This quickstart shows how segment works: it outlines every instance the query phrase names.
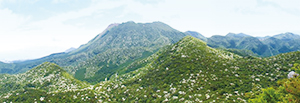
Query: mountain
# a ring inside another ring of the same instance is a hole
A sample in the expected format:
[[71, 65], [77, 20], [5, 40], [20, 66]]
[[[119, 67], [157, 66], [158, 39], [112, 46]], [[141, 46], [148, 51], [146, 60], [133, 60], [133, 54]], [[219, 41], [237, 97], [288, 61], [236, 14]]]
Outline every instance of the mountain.
[[238, 34], [237, 34], [230, 33], [225, 36], [213, 36], [210, 38], [208, 38], [207, 44], [212, 47], [217, 48], [224, 48], [235, 49], [250, 50], [255, 53], [261, 56], [269, 56], [270, 52], [268, 48], [268, 45], [263, 44], [259, 39], [242, 33]]
[[147, 57], [154, 53], [159, 49], [164, 46], [172, 44], [178, 41], [186, 35], [186, 34], [178, 31], [163, 23], [159, 22], [149, 23], [144, 23], [146, 24], [140, 23], [128, 22], [119, 25], [113, 28], [109, 31], [104, 34], [98, 39], [94, 39], [84, 46], [73, 52], [76, 53], [84, 50], [91, 54], [98, 54], [91, 58], [77, 65], [72, 67], [68, 67], [71, 71], [71, 72], [75, 74], [75, 77], [81, 80], [85, 80], [89, 82], [96, 83], [100, 81], [107, 79], [113, 74], [117, 72], [128, 65], [133, 62]]
[[229, 33], [225, 36], [228, 37], [241, 38], [246, 37], [250, 37], [252, 36], [242, 33], [235, 34], [233, 33]]
[[140, 60], [149, 56], [154, 53], [162, 47], [172, 44], [178, 41], [186, 35], [186, 34], [176, 30], [165, 24], [161, 22], [145, 23], [136, 23], [131, 21], [120, 24], [113, 24], [108, 26], [108, 28], [91, 40], [86, 44], [82, 45], [77, 49], [70, 52], [65, 52], [52, 54], [48, 56], [38, 59], [14, 63], [15, 67], [11, 69], [11, 73], [21, 73], [26, 71], [44, 62], [50, 62], [55, 63], [62, 67], [69, 73], [75, 76], [75, 78], [93, 83], [97, 83], [104, 80], [120, 70], [136, 60]]
[[275, 35], [271, 37], [270, 36], [262, 37], [253, 37], [242, 33], [236, 34], [230, 33], [225, 36], [212, 36], [210, 39], [209, 37], [207, 42], [209, 46], [216, 48], [236, 49], [245, 50], [249, 50], [258, 55], [259, 56], [266, 57], [280, 54], [281, 53], [285, 53], [300, 50], [300, 35], [295, 34], [291, 33], [287, 32], [289, 33], [286, 33]]
[[296, 51], [300, 50], [300, 35], [295, 34], [287, 32], [288, 33], [286, 33], [275, 35], [266, 39], [262, 40], [263, 43], [267, 45], [269, 45], [270, 49], [271, 51], [272, 49], [272, 54], [275, 55], [282, 53], [288, 53], [286, 52]]
[[0, 73], [13, 73], [14, 72], [13, 69], [15, 66], [14, 64], [10, 63], [5, 63], [0, 61], [0, 66], [1, 70], [0, 68]]
[[[8, 90], [0, 96], [0, 102], [245, 102], [248, 100], [247, 96], [259, 89], [277, 85], [276, 81], [287, 77], [287, 73], [291, 71], [292, 64], [299, 63], [300, 52], [292, 52], [266, 58], [248, 57], [243, 57], [230, 52], [212, 48], [206, 45], [206, 43], [191, 36], [187, 36], [174, 44], [165, 46], [152, 55], [140, 60], [131, 63], [119, 72], [113, 74], [109, 80], [99, 82], [95, 85], [90, 85], [86, 83], [78, 81], [69, 76], [59, 75], [66, 73], [63, 69], [52, 63], [47, 62], [23, 74], [19, 74], [15, 76], [6, 74], [1, 77], [5, 79], [0, 87], [10, 87], [9, 89], [27, 86], [29, 88]], [[78, 87], [68, 89], [68, 85], [74, 84]], [[50, 83], [43, 83], [49, 79], [50, 77]], [[24, 85], [10, 85], [15, 83]], [[59, 78], [70, 78], [62, 80]], [[53, 74], [55, 78], [51, 78]], [[51, 86], [43, 85], [50, 84]], [[4, 82], [8, 84], [3, 85]], [[34, 84], [34, 86], [27, 84]], [[124, 72], [122, 75], [120, 72]]]
[[193, 31], [185, 31], [187, 32], [183, 32], [186, 34], [194, 37], [200, 39], [204, 41], [207, 41], [207, 38], [201, 34], [197, 32]]
[[287, 33], [277, 34], [279, 35], [274, 35], [273, 37], [284, 41], [288, 41], [298, 39], [300, 39], [300, 35], [295, 34], [288, 32]]

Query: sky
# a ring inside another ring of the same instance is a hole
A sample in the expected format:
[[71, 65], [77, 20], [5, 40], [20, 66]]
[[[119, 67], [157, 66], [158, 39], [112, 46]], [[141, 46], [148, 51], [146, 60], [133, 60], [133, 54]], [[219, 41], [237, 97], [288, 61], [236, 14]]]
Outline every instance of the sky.
[[34, 59], [49, 55], [53, 53], [62, 52], [72, 47], [76, 48], [86, 43], [104, 30], [110, 23], [120, 23], [129, 21], [133, 21], [139, 23], [145, 23], [157, 21], [163, 22], [180, 31], [184, 32], [189, 30], [196, 31], [207, 37], [214, 35], [225, 35], [230, 32], [233, 33], [243, 33], [254, 36], [270, 36], [282, 33], [289, 32], [300, 34], [300, 0], [0, 0], [0, 61], [8, 61]]

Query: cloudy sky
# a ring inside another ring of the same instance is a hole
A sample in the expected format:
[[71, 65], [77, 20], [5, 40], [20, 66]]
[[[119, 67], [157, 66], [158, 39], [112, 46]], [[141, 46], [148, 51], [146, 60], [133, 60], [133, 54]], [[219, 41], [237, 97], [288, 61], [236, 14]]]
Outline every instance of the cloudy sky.
[[286, 32], [292, 32], [300, 35], [300, 0], [0, 0], [0, 61], [5, 61], [31, 59], [37, 58], [57, 52], [61, 52], [71, 47], [78, 47], [82, 44], [86, 43], [91, 39], [101, 32], [111, 23], [120, 23], [128, 21], [132, 21], [144, 23], [146, 22], [161, 21], [182, 32], [189, 30], [197, 31], [205, 36], [209, 37], [213, 35], [225, 35], [230, 32], [235, 33], [244, 33], [249, 35], [258, 36], [274, 35]]

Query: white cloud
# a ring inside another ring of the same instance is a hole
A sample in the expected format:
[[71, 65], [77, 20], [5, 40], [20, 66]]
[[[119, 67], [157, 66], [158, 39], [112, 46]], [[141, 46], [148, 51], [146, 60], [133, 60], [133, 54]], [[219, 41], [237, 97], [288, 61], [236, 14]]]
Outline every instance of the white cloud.
[[0, 9], [0, 23], [1, 21], [0, 29], [2, 32], [5, 31], [10, 31], [18, 28], [18, 27], [24, 23], [25, 23], [28, 18], [20, 16], [20, 15], [15, 14], [10, 10], [6, 8], [4, 9]]

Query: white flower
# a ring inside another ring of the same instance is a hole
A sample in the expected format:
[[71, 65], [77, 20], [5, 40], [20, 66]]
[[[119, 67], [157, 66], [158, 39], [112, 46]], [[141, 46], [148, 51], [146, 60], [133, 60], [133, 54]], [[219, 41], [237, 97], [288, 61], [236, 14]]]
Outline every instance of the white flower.
[[210, 98], [209, 94], [206, 94], [206, 99], [209, 99]]
[[168, 102], [169, 100], [167, 98], [162, 102]]
[[45, 98], [46, 97], [40, 97], [40, 101], [43, 101]]
[[296, 75], [296, 77], [300, 75], [296, 73], [293, 71], [292, 71], [288, 74], [288, 78], [294, 78]]
[[73, 99], [76, 99], [78, 97], [75, 95], [73, 95]]
[[257, 81], [260, 81], [260, 79], [258, 78], [254, 79]]
[[174, 96], [171, 98], [175, 99], [178, 99], [178, 96]]

